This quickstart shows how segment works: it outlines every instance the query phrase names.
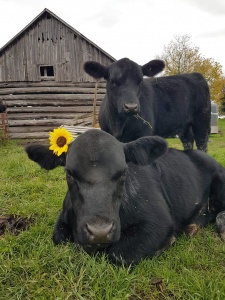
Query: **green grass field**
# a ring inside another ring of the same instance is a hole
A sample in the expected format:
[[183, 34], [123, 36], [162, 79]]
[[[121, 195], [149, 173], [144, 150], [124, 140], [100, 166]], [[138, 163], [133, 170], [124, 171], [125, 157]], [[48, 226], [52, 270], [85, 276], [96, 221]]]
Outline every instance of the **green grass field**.
[[[13, 300], [17, 299], [30, 300], [61, 300], [71, 299], [94, 300], [139, 300], [162, 299], [225, 300], [225, 243], [221, 241], [215, 230], [215, 226], [211, 225], [201, 230], [197, 236], [191, 239], [184, 235], [178, 238], [173, 246], [157, 258], [143, 260], [135, 268], [118, 267], [110, 264], [105, 256], [91, 257], [80, 248], [71, 244], [60, 246], [54, 246], [51, 240], [54, 225], [62, 204], [66, 190], [65, 174], [62, 167], [49, 172], [43, 170], [36, 164], [28, 159], [24, 151], [24, 141], [13, 140], [0, 146], [0, 155], [1, 159], [0, 168], [0, 215], [4, 216], [12, 214], [33, 219], [30, 227], [16, 235], [11, 233], [10, 227], [0, 238], [0, 300]], [[225, 120], [219, 120], [220, 133], [209, 136], [209, 154], [225, 166]], [[180, 139], [168, 139], [169, 146], [181, 149]]]

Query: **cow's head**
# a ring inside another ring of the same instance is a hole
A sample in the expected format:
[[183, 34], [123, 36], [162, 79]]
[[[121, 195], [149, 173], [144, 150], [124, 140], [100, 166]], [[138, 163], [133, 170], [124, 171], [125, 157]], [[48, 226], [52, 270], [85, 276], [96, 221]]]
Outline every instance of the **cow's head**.
[[75, 139], [70, 145], [66, 156], [58, 157], [53, 154], [47, 147], [38, 145], [35, 150], [35, 146], [30, 145], [26, 148], [29, 158], [37, 162], [44, 168], [51, 169], [50, 165], [52, 161], [52, 168], [56, 167], [57, 163], [65, 166], [66, 176], [71, 200], [72, 208], [76, 217], [73, 222], [78, 242], [83, 245], [103, 245], [117, 241], [120, 237], [120, 221], [119, 212], [122, 199], [124, 192], [124, 184], [129, 172], [127, 163], [132, 162], [136, 164], [143, 165], [149, 164], [163, 154], [167, 149], [166, 141], [162, 138], [158, 137], [144, 137], [132, 142], [125, 144], [118, 141], [112, 136], [98, 129], [93, 129], [87, 131]]
[[132, 61], [127, 58], [123, 58], [113, 63], [108, 67], [106, 67], [97, 62], [92, 61], [88, 61], [84, 64], [84, 68], [85, 72], [96, 79], [103, 78], [107, 80], [107, 98], [111, 106], [116, 110], [118, 114], [131, 115], [139, 113], [140, 109], [139, 97], [143, 80], [143, 76], [151, 77], [157, 74], [163, 70], [165, 66], [164, 62], [160, 60], [153, 60], [142, 66], [140, 66], [136, 63]]

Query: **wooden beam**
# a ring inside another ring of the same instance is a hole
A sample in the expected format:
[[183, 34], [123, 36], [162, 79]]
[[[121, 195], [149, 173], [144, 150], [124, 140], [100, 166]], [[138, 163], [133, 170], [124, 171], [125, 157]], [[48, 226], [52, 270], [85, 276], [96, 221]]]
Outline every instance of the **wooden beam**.
[[[43, 94], [47, 93], [48, 94], [53, 93], [60, 94], [58, 93], [69, 94], [92, 94], [94, 93], [94, 89], [93, 88], [69, 87], [37, 87], [21, 88], [17, 87], [19, 88], [4, 88], [0, 89], [0, 95], [5, 95], [12, 94], [16, 95], [21, 94], [30, 94], [43, 93]], [[98, 92], [100, 93], [104, 93], [105, 91], [105, 89], [99, 89]]]

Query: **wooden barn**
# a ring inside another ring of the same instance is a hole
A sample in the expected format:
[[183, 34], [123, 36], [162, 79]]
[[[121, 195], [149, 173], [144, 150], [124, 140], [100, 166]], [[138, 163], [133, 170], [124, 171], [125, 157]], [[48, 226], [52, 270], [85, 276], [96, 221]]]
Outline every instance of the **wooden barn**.
[[39, 15], [5, 45], [0, 50], [0, 99], [7, 105], [7, 110], [10, 138], [44, 138], [48, 137], [49, 131], [61, 125], [94, 125], [96, 118], [96, 114], [102, 99], [105, 92], [105, 82], [99, 82], [97, 83], [83, 71], [83, 65], [86, 60], [94, 60], [106, 65], [110, 64], [116, 60], [99, 47], [46, 8]]

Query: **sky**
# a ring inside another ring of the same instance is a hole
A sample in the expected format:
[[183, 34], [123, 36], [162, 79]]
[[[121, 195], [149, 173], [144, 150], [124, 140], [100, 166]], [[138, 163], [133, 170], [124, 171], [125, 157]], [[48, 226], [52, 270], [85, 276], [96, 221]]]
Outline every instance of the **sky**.
[[223, 72], [225, 75], [225, 0], [62, 0], [40, 0], [36, 1], [32, 0], [0, 0], [1, 17], [0, 18], [0, 48], [3, 46], [46, 8], [47, 8], [116, 59], [127, 57], [141, 65], [153, 59], [157, 56], [162, 54], [165, 46], [174, 39], [175, 36], [190, 35], [190, 40], [193, 46], [199, 48], [199, 52], [206, 58], [211, 58], [222, 65]]

